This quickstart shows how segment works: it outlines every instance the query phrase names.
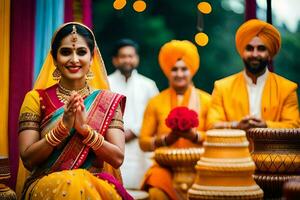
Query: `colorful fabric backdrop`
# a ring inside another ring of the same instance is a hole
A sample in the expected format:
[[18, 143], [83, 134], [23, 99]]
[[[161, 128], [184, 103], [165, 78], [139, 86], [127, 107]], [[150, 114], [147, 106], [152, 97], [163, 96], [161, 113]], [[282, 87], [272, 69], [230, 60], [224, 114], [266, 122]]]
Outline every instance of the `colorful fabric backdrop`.
[[0, 127], [1, 134], [0, 135], [0, 156], [9, 156], [10, 162], [11, 178], [9, 186], [15, 190], [19, 164], [18, 133], [18, 119], [19, 111], [25, 95], [32, 88], [33, 84], [39, 73], [45, 57], [50, 49], [51, 38], [56, 28], [65, 22], [72, 21], [77, 21], [82, 22], [91, 27], [92, 25], [91, 0], [29, 0], [25, 1], [11, 0], [2, 0], [0, 4], [0, 62], [1, 66], [0, 71], [1, 86], [0, 91], [0, 108], [1, 112], [0, 117], [1, 122]]
[[8, 121], [9, 89], [9, 53], [10, 45], [9, 47], [10, 37], [10, 0], [0, 1], [0, 67], [0, 78], [2, 86], [0, 88], [0, 111], [1, 109], [0, 116], [0, 139], [1, 143], [0, 148], [0, 156], [8, 156]]

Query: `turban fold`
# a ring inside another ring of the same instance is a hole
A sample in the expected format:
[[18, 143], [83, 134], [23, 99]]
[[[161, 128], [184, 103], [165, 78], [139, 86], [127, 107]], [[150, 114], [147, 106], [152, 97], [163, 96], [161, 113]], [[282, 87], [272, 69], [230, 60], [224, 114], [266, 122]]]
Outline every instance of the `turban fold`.
[[243, 51], [244, 51], [247, 44], [256, 36], [260, 38], [265, 45], [269, 52], [271, 57], [275, 56], [279, 50], [280, 49], [281, 41], [281, 37], [279, 32], [275, 27], [270, 24], [260, 20], [255, 19], [249, 20], [240, 26], [236, 33], [236, 46], [237, 50], [242, 57]]
[[172, 40], [161, 47], [159, 54], [159, 63], [165, 75], [168, 77], [170, 73], [172, 68], [178, 60], [183, 60], [190, 71], [192, 76], [196, 73], [199, 67], [200, 59], [197, 48], [192, 42], [185, 40], [181, 41], [177, 40]]

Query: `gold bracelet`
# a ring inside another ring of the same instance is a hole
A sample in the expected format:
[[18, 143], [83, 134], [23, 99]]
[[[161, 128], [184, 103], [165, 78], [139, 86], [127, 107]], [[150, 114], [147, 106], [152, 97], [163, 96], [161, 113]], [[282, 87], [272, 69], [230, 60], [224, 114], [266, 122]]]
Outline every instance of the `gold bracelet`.
[[51, 134], [51, 131], [45, 135], [45, 139], [51, 146], [55, 147], [62, 141], [57, 140], [56, 142], [56, 140], [52, 138], [53, 134]]
[[96, 151], [101, 148], [104, 143], [104, 139], [105, 140], [103, 136], [98, 133], [98, 139], [96, 144], [92, 146], [91, 146], [94, 151]]
[[57, 146], [51, 142], [48, 137], [48, 132], [45, 136], [45, 139], [47, 143], [54, 147]]
[[54, 141], [58, 144], [62, 141], [56, 137], [53, 130], [52, 130], [49, 132], [49, 136], [52, 140], [53, 138], [53, 142]]
[[90, 127], [89, 125], [88, 128], [88, 132], [89, 130], [88, 135], [83, 141], [84, 144], [90, 143], [89, 142], [92, 138], [93, 136], [93, 132], [91, 128]]
[[92, 147], [93, 146], [96, 144], [99, 139], [99, 135], [96, 131], [96, 134], [94, 130], [93, 133], [93, 140], [92, 141], [88, 143], [88, 146]]
[[59, 130], [58, 131], [58, 127], [55, 128], [50, 131], [56, 136], [54, 137], [58, 138], [56, 139], [63, 140], [67, 135], [63, 133]]
[[62, 129], [63, 131], [68, 132], [69, 132], [69, 130], [65, 125], [62, 120], [59, 122], [59, 125]]

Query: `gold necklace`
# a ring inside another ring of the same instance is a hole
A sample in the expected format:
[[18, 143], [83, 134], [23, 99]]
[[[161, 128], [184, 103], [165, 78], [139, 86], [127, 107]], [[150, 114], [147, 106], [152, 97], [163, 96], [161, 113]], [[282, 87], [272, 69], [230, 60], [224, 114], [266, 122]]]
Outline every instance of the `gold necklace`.
[[85, 97], [89, 95], [91, 91], [89, 86], [86, 84], [82, 89], [76, 90], [70, 90], [64, 87], [60, 84], [58, 84], [58, 86], [56, 90], [56, 93], [58, 98], [61, 102], [66, 104], [68, 101], [70, 96], [73, 91], [74, 91], [81, 95], [80, 96], [84, 98]]

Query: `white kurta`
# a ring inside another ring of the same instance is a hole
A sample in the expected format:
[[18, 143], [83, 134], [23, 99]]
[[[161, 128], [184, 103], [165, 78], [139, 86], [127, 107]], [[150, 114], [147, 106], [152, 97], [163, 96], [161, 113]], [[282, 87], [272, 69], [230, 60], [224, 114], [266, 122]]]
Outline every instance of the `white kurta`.
[[261, 118], [261, 104], [263, 91], [267, 77], [268, 73], [268, 69], [266, 69], [265, 73], [257, 78], [256, 84], [254, 84], [251, 78], [247, 76], [247, 75], [244, 70], [244, 75], [246, 82], [248, 94], [249, 102], [250, 115], [259, 118]]
[[[125, 111], [123, 118], [124, 122], [124, 128], [132, 130], [137, 137], [139, 137], [140, 128], [142, 124], [144, 111], [147, 104], [148, 100], [159, 92], [155, 82], [148, 78], [139, 74], [136, 70], [133, 71], [131, 77], [126, 81], [124, 77], [118, 69], [115, 72], [108, 76], [108, 78], [111, 90], [114, 92], [125, 95], [127, 97]], [[125, 158], [121, 168], [122, 177], [123, 177], [124, 186], [129, 189], [140, 189], [141, 182], [144, 175], [147, 170], [151, 165], [152, 161], [150, 160], [151, 154], [142, 152], [139, 146], [138, 138], [136, 138], [129, 142], [125, 144]]]

